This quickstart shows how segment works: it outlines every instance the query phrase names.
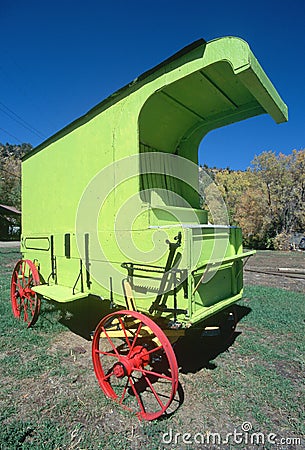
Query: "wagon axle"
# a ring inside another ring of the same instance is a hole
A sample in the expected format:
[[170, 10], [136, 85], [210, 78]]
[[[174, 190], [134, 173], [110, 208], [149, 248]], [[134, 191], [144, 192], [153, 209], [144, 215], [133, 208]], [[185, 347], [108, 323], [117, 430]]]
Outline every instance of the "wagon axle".
[[115, 364], [113, 368], [113, 373], [117, 378], [121, 378], [125, 376], [130, 376], [134, 370], [140, 369], [144, 369], [144, 367], [148, 365], [150, 361], [150, 356], [146, 348], [142, 346], [136, 346], [130, 353], [128, 356], [121, 356], [119, 359], [120, 362]]

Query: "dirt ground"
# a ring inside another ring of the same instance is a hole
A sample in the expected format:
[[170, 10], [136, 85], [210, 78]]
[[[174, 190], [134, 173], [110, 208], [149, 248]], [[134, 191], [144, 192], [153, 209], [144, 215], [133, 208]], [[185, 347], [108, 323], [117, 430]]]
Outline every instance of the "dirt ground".
[[[305, 251], [286, 252], [264, 251], [258, 251], [255, 255], [251, 257], [245, 265], [244, 270], [244, 285], [261, 285], [281, 288], [297, 292], [305, 292]], [[279, 272], [278, 268], [285, 268], [304, 269], [304, 274], [296, 274]]]

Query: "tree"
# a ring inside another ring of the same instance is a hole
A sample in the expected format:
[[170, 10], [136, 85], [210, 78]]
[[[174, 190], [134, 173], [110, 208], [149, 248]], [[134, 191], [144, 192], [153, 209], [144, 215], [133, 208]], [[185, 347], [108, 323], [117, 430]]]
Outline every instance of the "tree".
[[20, 210], [21, 206], [21, 158], [27, 153], [32, 150], [32, 146], [26, 143], [19, 145], [12, 145], [7, 143], [5, 145], [0, 143], [0, 203], [15, 207]]
[[298, 151], [294, 150], [291, 155], [285, 155], [281, 153], [277, 155], [273, 152], [264, 152], [253, 160], [253, 170], [257, 177], [264, 185], [266, 189], [268, 203], [274, 235], [282, 233], [290, 233], [296, 231], [300, 231], [304, 228], [305, 220], [304, 222], [305, 177], [304, 173], [305, 163], [305, 150]]
[[13, 156], [9, 156], [1, 161], [1, 171], [0, 190], [0, 194], [1, 204], [4, 204], [16, 207], [18, 210], [21, 206], [21, 161]]
[[294, 232], [303, 232], [305, 228], [305, 150], [294, 150], [290, 155], [278, 154], [272, 151], [266, 151], [255, 157], [247, 171], [218, 170], [215, 176], [215, 181], [222, 193], [228, 208], [231, 224], [242, 226], [246, 244], [258, 248], [271, 248], [275, 246], [281, 246], [281, 239], [289, 240], [289, 235]]

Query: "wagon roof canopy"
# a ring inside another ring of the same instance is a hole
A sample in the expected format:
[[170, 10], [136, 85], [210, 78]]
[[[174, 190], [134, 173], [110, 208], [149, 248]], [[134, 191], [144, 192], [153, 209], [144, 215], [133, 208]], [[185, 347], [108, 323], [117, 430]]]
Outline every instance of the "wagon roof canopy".
[[[140, 76], [104, 100], [82, 116], [45, 141], [24, 157], [26, 159], [90, 120], [124, 98], [142, 88], [146, 89], [146, 103], [139, 108], [138, 113], [140, 117], [140, 138], [146, 144], [160, 149], [165, 148], [169, 151], [174, 151], [181, 141], [187, 139], [190, 134], [197, 135], [198, 142], [210, 130], [261, 114], [267, 113], [278, 123], [285, 122], [288, 118], [287, 107], [254, 56], [247, 43], [240, 38], [226, 37], [206, 42], [202, 39], [196, 41]], [[158, 133], [154, 132], [158, 127]]]

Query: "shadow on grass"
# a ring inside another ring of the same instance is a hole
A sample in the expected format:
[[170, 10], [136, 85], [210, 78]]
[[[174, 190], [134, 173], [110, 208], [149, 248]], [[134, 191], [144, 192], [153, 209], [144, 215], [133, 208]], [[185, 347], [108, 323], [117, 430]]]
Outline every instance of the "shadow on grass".
[[157, 419], [159, 421], [168, 420], [168, 418], [174, 415], [182, 405], [184, 402], [184, 397], [185, 399], [183, 387], [180, 382], [178, 382], [178, 386], [176, 394], [169, 407], [165, 413]]
[[[213, 370], [218, 366], [213, 362], [218, 355], [228, 350], [240, 333], [236, 331], [228, 336], [216, 337], [201, 337], [202, 329], [195, 328], [191, 328], [186, 336], [178, 340], [173, 346], [177, 358], [178, 366], [181, 373], [195, 373], [203, 368]], [[60, 316], [59, 322], [71, 331], [87, 340], [91, 340], [92, 333], [95, 329], [101, 319], [114, 310], [110, 308], [110, 301], [91, 295], [87, 298], [78, 300], [68, 303], [61, 304], [56, 302], [49, 301], [53, 308], [58, 311]], [[244, 317], [251, 312], [251, 308], [239, 305], [235, 305], [236, 319], [237, 323]], [[212, 317], [209, 323], [217, 325], [217, 316], [215, 316], [215, 322]]]
[[[197, 328], [191, 329], [185, 337], [179, 339], [173, 346], [176, 355], [179, 371], [184, 374], [195, 373], [204, 368], [211, 370], [215, 370], [217, 366], [214, 361], [218, 355], [228, 350], [240, 333], [230, 331], [229, 336], [215, 337], [201, 337], [203, 325], [201, 329]], [[50, 302], [53, 308], [58, 311], [60, 317], [58, 321], [74, 333], [88, 340], [91, 340], [91, 334], [95, 329], [102, 317], [110, 313], [110, 301], [93, 296], [68, 303], [62, 304], [54, 302]], [[180, 408], [184, 401], [184, 390], [179, 382], [176, 395], [166, 413], [161, 416], [158, 420], [163, 420], [168, 418], [174, 414]], [[235, 305], [235, 315], [237, 324], [244, 317], [250, 313], [251, 309], [245, 306]], [[214, 315], [208, 322], [208, 324], [217, 324], [218, 316]]]
[[[58, 311], [59, 315], [58, 322], [65, 326], [72, 332], [88, 340], [91, 340], [91, 336], [99, 322], [103, 317], [111, 312], [110, 305], [110, 301], [101, 299], [100, 297], [90, 295], [89, 297], [68, 303], [60, 303], [49, 300], [48, 301], [53, 310]], [[47, 319], [46, 315], [45, 319]]]
[[[217, 337], [201, 337], [202, 330], [195, 329], [190, 331], [190, 333], [184, 337], [179, 339], [175, 345], [174, 348], [180, 372], [186, 374], [191, 373], [195, 373], [204, 368], [211, 370], [218, 368], [214, 361], [218, 355], [228, 350], [235, 340], [241, 333], [235, 331], [227, 336]], [[245, 316], [251, 312], [252, 309], [244, 306], [236, 305], [235, 308], [237, 323]], [[213, 323], [217, 326], [217, 321]]]

